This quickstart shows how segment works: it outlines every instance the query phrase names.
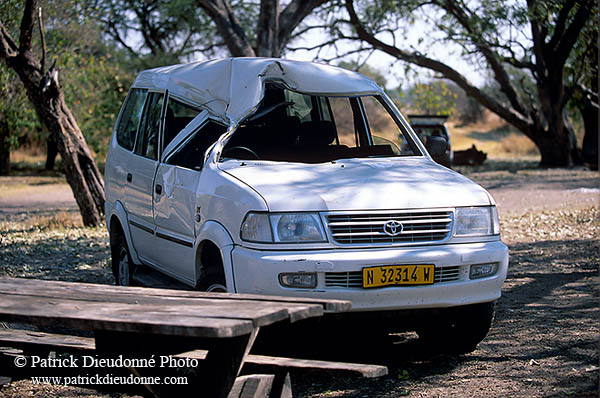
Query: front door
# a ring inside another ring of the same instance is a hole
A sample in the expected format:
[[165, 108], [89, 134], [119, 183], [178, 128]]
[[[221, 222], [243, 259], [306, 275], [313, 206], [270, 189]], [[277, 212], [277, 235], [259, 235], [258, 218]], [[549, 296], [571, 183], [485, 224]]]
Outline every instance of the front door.
[[200, 172], [195, 170], [163, 163], [158, 168], [154, 186], [159, 187], [154, 197], [154, 215], [156, 227], [156, 244], [153, 249], [152, 262], [164, 272], [191, 284], [195, 283], [194, 251], [195, 235], [194, 231], [196, 207], [196, 193]]
[[209, 119], [207, 113], [203, 112], [188, 124], [167, 147], [161, 163], [156, 174], [155, 185], [161, 193], [154, 192], [154, 220], [156, 228], [156, 244], [153, 252], [152, 261], [166, 273], [192, 284], [196, 283], [195, 266], [195, 229], [204, 221], [199, 218], [199, 208], [201, 204], [198, 200], [199, 185], [200, 177], [206, 150], [226, 131], [226, 127]]

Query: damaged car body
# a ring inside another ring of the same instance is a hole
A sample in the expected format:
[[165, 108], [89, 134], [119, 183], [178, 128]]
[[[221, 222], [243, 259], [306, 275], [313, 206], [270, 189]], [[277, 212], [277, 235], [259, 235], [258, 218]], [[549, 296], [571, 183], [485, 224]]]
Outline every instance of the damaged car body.
[[130, 284], [135, 267], [142, 265], [159, 271], [187, 285], [203, 290], [351, 300], [354, 312], [380, 314], [407, 311], [434, 311], [437, 315], [410, 326], [426, 339], [442, 334], [467, 352], [485, 337], [492, 321], [494, 301], [499, 298], [508, 267], [508, 248], [501, 242], [496, 206], [488, 192], [466, 178], [433, 162], [430, 153], [443, 154], [447, 147], [443, 138], [428, 140], [427, 149], [382, 89], [374, 82], [360, 74], [331, 66], [306, 62], [261, 58], [231, 58], [148, 70], [139, 74], [120, 112], [109, 149], [105, 171], [107, 224], [110, 234], [113, 270], [118, 284]]

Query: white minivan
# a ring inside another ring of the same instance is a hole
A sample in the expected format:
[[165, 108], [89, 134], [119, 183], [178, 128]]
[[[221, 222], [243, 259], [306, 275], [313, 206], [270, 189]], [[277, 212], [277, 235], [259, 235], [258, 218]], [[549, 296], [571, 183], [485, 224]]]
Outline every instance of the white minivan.
[[435, 163], [429, 154], [443, 154], [448, 146], [442, 137], [431, 137], [422, 143], [382, 88], [362, 74], [323, 64], [266, 58], [231, 58], [151, 69], [139, 73], [119, 114], [109, 148], [105, 173], [107, 225], [109, 229], [113, 271], [118, 284], [129, 285], [136, 267], [152, 268], [191, 287], [203, 290], [351, 300], [352, 311], [374, 315], [407, 312], [428, 314], [414, 317], [414, 327], [422, 338], [451, 340], [458, 351], [470, 351], [487, 334], [493, 317], [494, 301], [500, 297], [508, 266], [508, 248], [501, 242], [497, 210], [489, 192], [461, 175]]

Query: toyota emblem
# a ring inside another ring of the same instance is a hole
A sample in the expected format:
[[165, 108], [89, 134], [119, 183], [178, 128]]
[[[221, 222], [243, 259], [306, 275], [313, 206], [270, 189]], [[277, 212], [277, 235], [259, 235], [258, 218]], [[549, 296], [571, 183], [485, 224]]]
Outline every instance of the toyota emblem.
[[383, 229], [384, 233], [390, 236], [396, 236], [401, 234], [403, 230], [403, 225], [399, 222], [395, 220], [390, 220], [384, 223]]

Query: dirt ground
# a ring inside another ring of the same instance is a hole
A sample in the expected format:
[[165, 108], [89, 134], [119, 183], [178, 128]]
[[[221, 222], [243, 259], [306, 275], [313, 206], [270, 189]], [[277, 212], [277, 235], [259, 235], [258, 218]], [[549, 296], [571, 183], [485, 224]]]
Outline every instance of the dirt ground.
[[[598, 319], [599, 289], [600, 173], [580, 169], [540, 170], [529, 164], [488, 162], [484, 166], [459, 170], [488, 189], [497, 202], [501, 219], [503, 241], [509, 245], [511, 258], [508, 278], [503, 288], [503, 296], [497, 303], [495, 323], [487, 338], [470, 354], [459, 356], [436, 355], [423, 349], [414, 333], [393, 334], [393, 342], [371, 350], [359, 350], [368, 342], [356, 341], [355, 347], [348, 347], [343, 359], [358, 362], [380, 363], [389, 366], [389, 376], [375, 380], [340, 377], [334, 374], [307, 372], [292, 374], [294, 397], [332, 397], [598, 397], [600, 323]], [[73, 228], [76, 206], [69, 189], [62, 180], [48, 177], [26, 180], [22, 178], [0, 177], [0, 275], [111, 283], [108, 265], [108, 242], [104, 229]], [[27, 380], [7, 385], [0, 392], [0, 398], [37, 396], [48, 397], [70, 396], [109, 397], [90, 390], [50, 386], [33, 386]]]

